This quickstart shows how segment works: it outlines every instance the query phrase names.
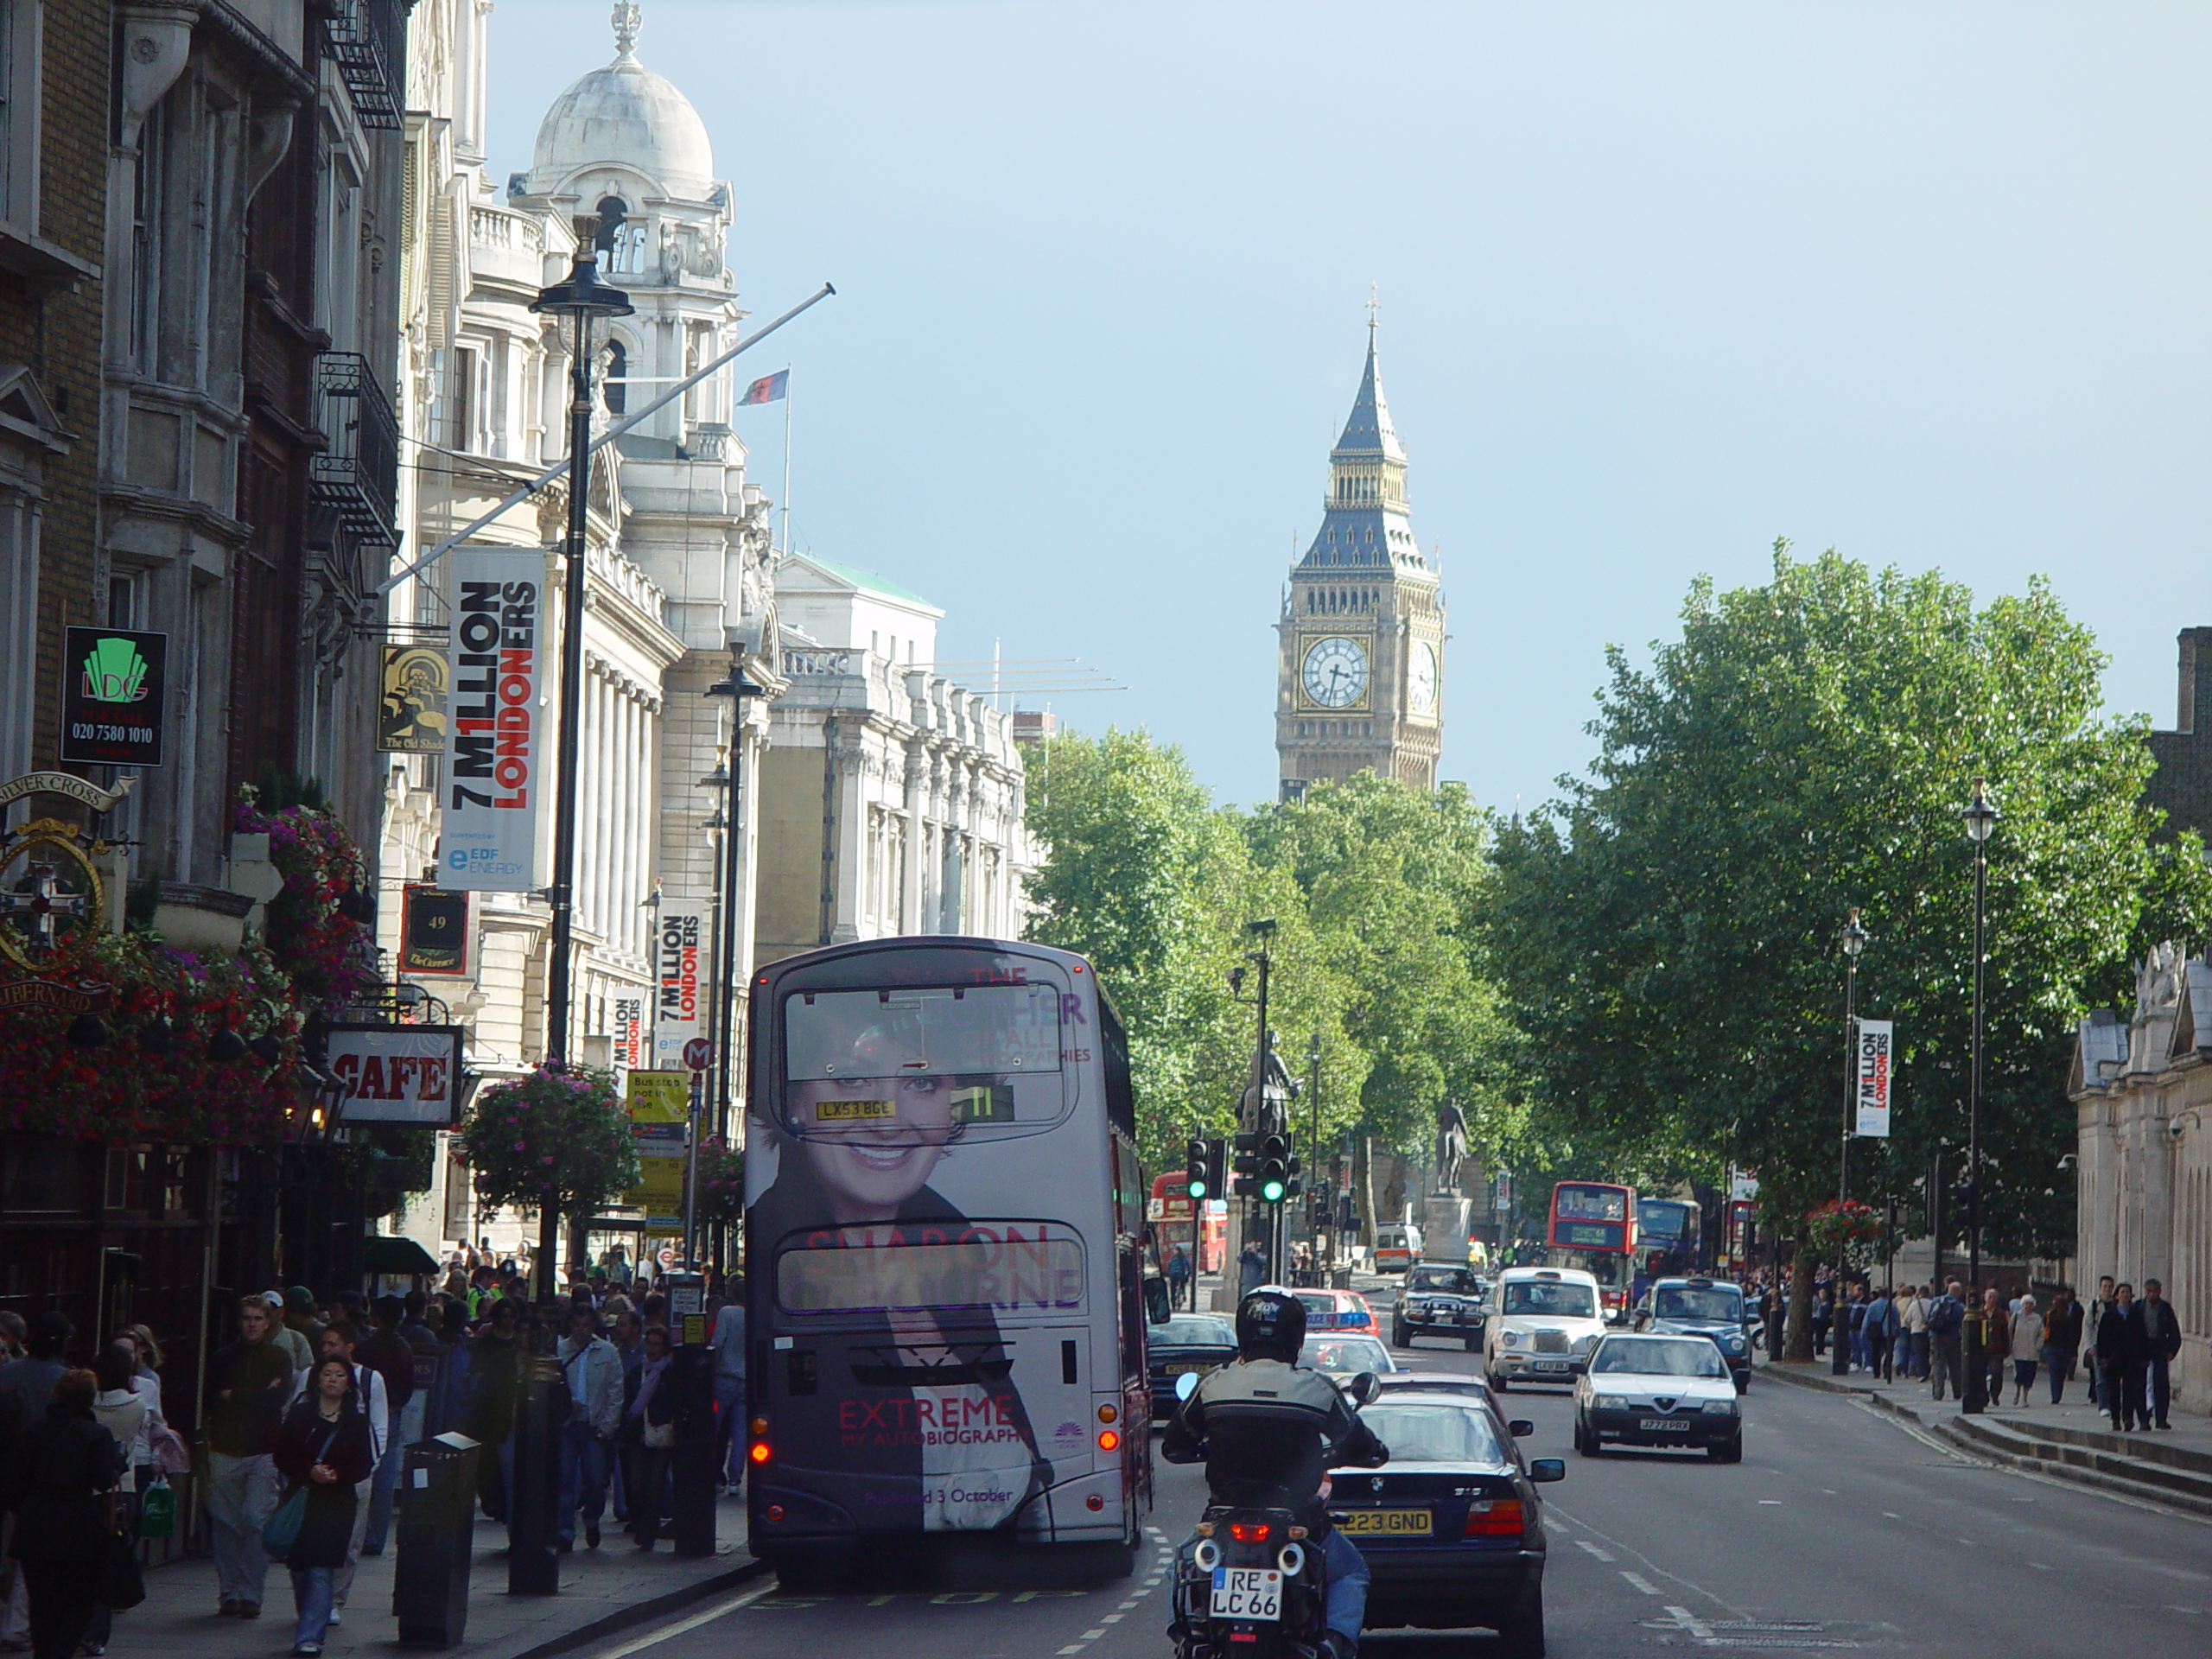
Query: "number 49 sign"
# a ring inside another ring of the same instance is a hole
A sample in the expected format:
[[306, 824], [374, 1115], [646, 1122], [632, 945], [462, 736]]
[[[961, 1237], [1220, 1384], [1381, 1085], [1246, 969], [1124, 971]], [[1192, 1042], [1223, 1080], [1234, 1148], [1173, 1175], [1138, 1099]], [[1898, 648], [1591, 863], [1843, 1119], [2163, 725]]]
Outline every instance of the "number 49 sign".
[[166, 633], [73, 626], [66, 629], [59, 759], [65, 764], [159, 767], [162, 764], [166, 709]]

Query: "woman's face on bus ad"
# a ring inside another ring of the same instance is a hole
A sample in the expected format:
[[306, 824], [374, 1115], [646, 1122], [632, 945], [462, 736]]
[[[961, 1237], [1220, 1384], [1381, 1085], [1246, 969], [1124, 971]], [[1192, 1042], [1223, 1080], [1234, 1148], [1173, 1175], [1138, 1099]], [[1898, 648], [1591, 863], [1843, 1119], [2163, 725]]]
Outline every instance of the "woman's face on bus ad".
[[786, 1087], [786, 1122], [798, 1134], [810, 1166], [830, 1196], [833, 1220], [843, 1224], [887, 1220], [926, 1183], [952, 1136], [953, 1078], [929, 1076], [792, 1080]]

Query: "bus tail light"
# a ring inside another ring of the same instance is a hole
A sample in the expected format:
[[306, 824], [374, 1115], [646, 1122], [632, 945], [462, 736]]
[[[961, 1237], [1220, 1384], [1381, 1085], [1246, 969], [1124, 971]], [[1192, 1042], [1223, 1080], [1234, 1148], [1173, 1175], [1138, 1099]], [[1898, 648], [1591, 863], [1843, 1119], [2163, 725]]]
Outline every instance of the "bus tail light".
[[1101, 1430], [1097, 1437], [1097, 1446], [1100, 1451], [1110, 1452], [1117, 1450], [1121, 1444], [1121, 1437], [1116, 1431], [1110, 1429]]
[[772, 1455], [770, 1445], [765, 1440], [755, 1440], [749, 1449], [748, 1454], [751, 1461], [757, 1465], [767, 1462]]
[[1104, 1500], [1102, 1495], [1092, 1493], [1085, 1498], [1086, 1507], [1092, 1512], [1102, 1511], [1104, 1506]]
[[1518, 1498], [1478, 1499], [1470, 1502], [1462, 1533], [1463, 1537], [1521, 1536], [1524, 1528], [1522, 1505]]

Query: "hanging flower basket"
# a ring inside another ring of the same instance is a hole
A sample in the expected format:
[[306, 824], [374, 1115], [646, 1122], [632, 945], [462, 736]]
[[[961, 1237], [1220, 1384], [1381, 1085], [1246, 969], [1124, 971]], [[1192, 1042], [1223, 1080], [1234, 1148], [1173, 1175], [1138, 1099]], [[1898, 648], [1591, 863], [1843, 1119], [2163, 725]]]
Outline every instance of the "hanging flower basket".
[[1884, 1236], [1882, 1214], [1872, 1206], [1854, 1200], [1840, 1202], [1832, 1200], [1807, 1213], [1810, 1248], [1815, 1261], [1834, 1262], [1840, 1251], [1850, 1266], [1865, 1266], [1872, 1260]]
[[266, 940], [270, 952], [289, 975], [300, 1001], [327, 1009], [371, 995], [378, 983], [372, 957], [361, 949], [365, 923], [359, 917], [374, 914], [366, 893], [360, 851], [341, 822], [328, 811], [304, 805], [264, 810], [251, 788], [242, 789], [232, 825], [237, 833], [268, 835], [270, 861], [284, 879], [284, 888], [266, 907]]
[[541, 1207], [550, 1199], [563, 1212], [596, 1211], [639, 1179], [629, 1116], [610, 1071], [539, 1067], [526, 1076], [482, 1089], [462, 1128], [458, 1144], [471, 1173], [481, 1213], [486, 1216], [504, 1206]]
[[701, 1147], [697, 1167], [696, 1210], [701, 1223], [711, 1226], [729, 1226], [741, 1220], [744, 1210], [744, 1160], [742, 1152], [717, 1142]]

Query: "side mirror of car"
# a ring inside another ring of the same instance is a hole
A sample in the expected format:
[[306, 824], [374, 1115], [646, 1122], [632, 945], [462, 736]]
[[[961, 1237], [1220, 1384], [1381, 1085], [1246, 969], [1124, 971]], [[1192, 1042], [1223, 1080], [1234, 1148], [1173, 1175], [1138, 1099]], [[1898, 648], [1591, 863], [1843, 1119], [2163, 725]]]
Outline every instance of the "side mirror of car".
[[1169, 1286], [1163, 1277], [1147, 1277], [1143, 1281], [1143, 1294], [1147, 1319], [1153, 1324], [1164, 1324], [1170, 1319], [1172, 1312]]
[[1347, 1390], [1356, 1408], [1363, 1408], [1375, 1400], [1382, 1393], [1382, 1386], [1377, 1376], [1373, 1372], [1363, 1372], [1353, 1377]]
[[1558, 1459], [1537, 1459], [1530, 1460], [1528, 1468], [1528, 1478], [1532, 1483], [1541, 1484], [1564, 1481], [1567, 1471], [1565, 1460]]
[[1200, 1378], [1195, 1374], [1186, 1372], [1178, 1377], [1174, 1389], [1179, 1400], [1187, 1400], [1195, 1392]]
[[1536, 1433], [1536, 1426], [1532, 1420], [1515, 1419], [1508, 1421], [1509, 1433], [1516, 1440], [1526, 1438]]

